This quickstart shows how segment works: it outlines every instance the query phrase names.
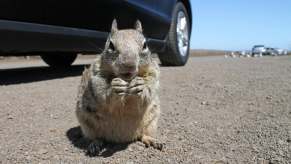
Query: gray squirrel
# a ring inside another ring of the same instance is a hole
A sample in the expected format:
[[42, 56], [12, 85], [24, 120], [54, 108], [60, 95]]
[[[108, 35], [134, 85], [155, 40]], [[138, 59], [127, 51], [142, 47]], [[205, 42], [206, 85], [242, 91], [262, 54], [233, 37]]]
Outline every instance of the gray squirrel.
[[157, 128], [157, 124], [160, 114], [160, 105], [158, 93], [159, 87], [159, 77], [160, 71], [157, 62], [152, 59], [152, 55], [146, 43], [146, 40], [142, 32], [142, 27], [141, 22], [137, 20], [134, 29], [124, 29], [119, 31], [116, 20], [113, 20], [111, 31], [105, 45], [104, 50], [89, 67], [84, 70], [78, 92], [77, 100], [76, 115], [80, 125], [83, 135], [92, 142], [88, 147], [88, 151], [89, 155], [97, 155], [102, 149], [104, 141], [119, 143], [140, 141], [146, 145], [161, 150], [163, 146], [158, 140], [154, 138]]

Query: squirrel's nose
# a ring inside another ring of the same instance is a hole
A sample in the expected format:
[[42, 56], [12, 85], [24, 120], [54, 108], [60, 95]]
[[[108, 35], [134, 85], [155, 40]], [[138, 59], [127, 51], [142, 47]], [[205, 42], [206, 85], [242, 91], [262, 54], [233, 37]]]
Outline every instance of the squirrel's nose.
[[137, 61], [136, 62], [136, 57], [134, 56], [127, 55], [123, 55], [121, 62], [122, 67], [128, 70], [136, 69]]
[[122, 63], [123, 70], [124, 69], [130, 71], [137, 69], [136, 68], [136, 63], [134, 62], [125, 62], [127, 63]]

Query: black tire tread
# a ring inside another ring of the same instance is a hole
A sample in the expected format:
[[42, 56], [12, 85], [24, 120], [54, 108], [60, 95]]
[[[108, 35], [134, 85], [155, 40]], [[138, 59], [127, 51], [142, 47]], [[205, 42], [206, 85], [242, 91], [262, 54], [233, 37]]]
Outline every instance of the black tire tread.
[[[188, 20], [187, 22], [189, 23], [189, 17], [186, 9], [182, 2], [178, 2], [175, 7], [173, 13], [173, 18], [171, 23], [170, 28], [168, 35], [167, 43], [165, 52], [159, 54], [160, 62], [161, 60], [162, 65], [167, 66], [181, 66], [185, 65], [187, 61], [189, 56], [189, 52], [188, 51], [187, 54], [186, 58], [184, 59], [181, 58], [180, 55], [177, 43], [176, 25], [177, 17], [177, 13], [179, 10], [183, 10]], [[188, 23], [188, 27], [190, 27], [189, 25]], [[189, 47], [188, 50], [189, 51]]]
[[73, 53], [48, 53], [41, 55], [42, 60], [47, 64], [52, 67], [57, 68], [63, 67], [67, 67], [71, 66], [71, 65], [75, 60], [77, 56], [77, 54]]

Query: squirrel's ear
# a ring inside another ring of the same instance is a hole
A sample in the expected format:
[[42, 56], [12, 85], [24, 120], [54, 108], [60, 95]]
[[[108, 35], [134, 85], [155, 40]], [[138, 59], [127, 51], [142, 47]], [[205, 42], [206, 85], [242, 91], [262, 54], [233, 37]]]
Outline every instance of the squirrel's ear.
[[143, 31], [141, 22], [138, 20], [137, 20], [135, 24], [135, 29], [140, 32], [142, 33], [142, 31]]
[[116, 19], [114, 19], [112, 23], [111, 32], [112, 33], [114, 33], [118, 31], [118, 28]]

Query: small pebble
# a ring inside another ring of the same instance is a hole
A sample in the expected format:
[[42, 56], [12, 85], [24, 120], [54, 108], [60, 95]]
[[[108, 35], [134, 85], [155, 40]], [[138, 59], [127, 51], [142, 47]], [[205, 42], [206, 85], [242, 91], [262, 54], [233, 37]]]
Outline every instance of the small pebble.
[[258, 164], [269, 164], [271, 162], [268, 160], [262, 159], [258, 159]]
[[206, 101], [202, 101], [201, 104], [202, 105], [208, 105], [210, 104]]
[[131, 161], [127, 161], [126, 164], [133, 164], [135, 163]]
[[269, 94], [266, 98], [267, 100], [271, 100], [272, 98], [271, 94], [270, 96]]
[[38, 154], [47, 154], [49, 152], [45, 149], [40, 149], [38, 152]]

